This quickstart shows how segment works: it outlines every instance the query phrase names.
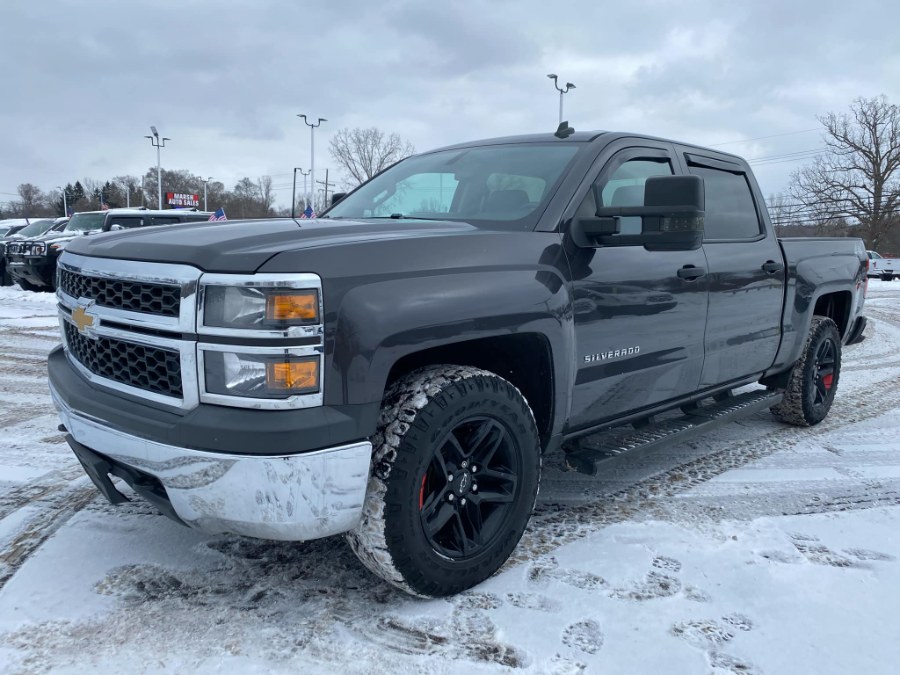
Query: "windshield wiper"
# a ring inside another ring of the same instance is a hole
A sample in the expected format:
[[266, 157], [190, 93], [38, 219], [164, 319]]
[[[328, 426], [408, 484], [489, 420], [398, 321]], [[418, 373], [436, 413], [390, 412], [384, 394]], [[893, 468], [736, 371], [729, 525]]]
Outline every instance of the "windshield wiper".
[[393, 219], [398, 220], [403, 219], [429, 221], [442, 221], [450, 219], [448, 218], [434, 218], [419, 216], [410, 216], [399, 213], [395, 213], [388, 216], [366, 216], [361, 219]]

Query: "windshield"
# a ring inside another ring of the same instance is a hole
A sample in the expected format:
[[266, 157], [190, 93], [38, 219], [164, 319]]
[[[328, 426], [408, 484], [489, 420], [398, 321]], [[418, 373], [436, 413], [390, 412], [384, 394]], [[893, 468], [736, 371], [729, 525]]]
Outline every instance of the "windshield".
[[870, 253], [870, 258], [877, 259], [882, 259], [882, 256], [878, 253], [870, 250], [869, 255]]
[[23, 236], [31, 236], [43, 234], [51, 227], [54, 221], [53, 219], [42, 219], [33, 221], [27, 226], [18, 232], [17, 234]]
[[458, 220], [485, 227], [509, 229], [532, 229], [565, 169], [580, 148], [580, 144], [528, 144], [484, 146], [442, 151], [409, 158], [390, 168], [328, 210], [326, 216], [332, 218], [398, 218]]
[[104, 222], [106, 215], [105, 213], [77, 213], [72, 216], [67, 225], [64, 232], [86, 231], [97, 230], [101, 228]]
[[11, 228], [5, 227], [0, 227], [0, 236], [4, 236], [8, 233]]

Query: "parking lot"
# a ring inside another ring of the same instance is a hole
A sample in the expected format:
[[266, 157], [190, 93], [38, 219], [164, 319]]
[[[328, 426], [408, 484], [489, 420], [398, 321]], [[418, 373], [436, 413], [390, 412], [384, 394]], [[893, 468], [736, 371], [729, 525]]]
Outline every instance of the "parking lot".
[[829, 418], [811, 430], [782, 426], [765, 412], [685, 444], [608, 460], [598, 479], [566, 471], [557, 457], [547, 458], [537, 513], [511, 561], [500, 574], [467, 593], [446, 600], [420, 601], [403, 595], [366, 572], [339, 537], [300, 544], [203, 535], [169, 521], [140, 499], [119, 507], [108, 506], [82, 472], [58, 429], [46, 384], [46, 355], [58, 342], [53, 295], [0, 288], [0, 665], [9, 672], [76, 672], [127, 667], [128, 671], [481, 672], [894, 672], [900, 639], [895, 616], [900, 597], [900, 312], [900, 283], [871, 281], [867, 303], [867, 341], [846, 350], [837, 399]]

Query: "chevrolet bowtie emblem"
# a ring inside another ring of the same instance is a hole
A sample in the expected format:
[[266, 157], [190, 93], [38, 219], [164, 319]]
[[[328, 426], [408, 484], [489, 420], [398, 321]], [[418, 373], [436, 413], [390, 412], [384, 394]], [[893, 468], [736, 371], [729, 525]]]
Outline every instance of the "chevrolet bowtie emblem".
[[85, 307], [78, 307], [72, 311], [71, 319], [81, 333], [84, 333], [86, 328], [93, 327], [94, 323], [94, 317], [88, 314]]

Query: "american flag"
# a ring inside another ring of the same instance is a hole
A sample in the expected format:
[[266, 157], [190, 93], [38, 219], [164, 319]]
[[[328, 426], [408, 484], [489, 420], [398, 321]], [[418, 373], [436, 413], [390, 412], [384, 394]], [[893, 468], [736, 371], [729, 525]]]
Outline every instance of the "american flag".
[[220, 207], [209, 217], [208, 221], [226, 221], [227, 219], [224, 209]]
[[308, 205], [304, 211], [299, 217], [302, 219], [311, 219], [316, 217], [316, 215], [310, 204]]

